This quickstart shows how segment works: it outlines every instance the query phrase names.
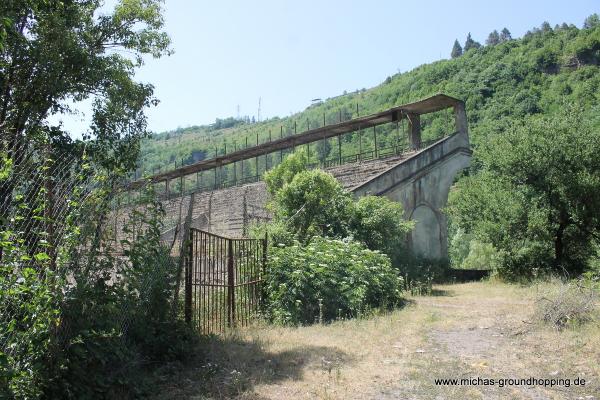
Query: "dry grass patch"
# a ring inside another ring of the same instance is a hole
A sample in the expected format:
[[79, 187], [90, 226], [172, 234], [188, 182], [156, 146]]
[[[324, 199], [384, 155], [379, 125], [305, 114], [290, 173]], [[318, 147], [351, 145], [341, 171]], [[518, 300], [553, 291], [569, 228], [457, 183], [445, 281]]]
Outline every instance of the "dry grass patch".
[[[410, 298], [408, 307], [386, 314], [366, 318], [298, 328], [259, 326], [218, 338], [211, 338], [202, 346], [204, 353], [195, 364], [182, 370], [158, 398], [169, 399], [236, 398], [245, 399], [426, 399], [553, 398], [558, 399], [590, 396], [599, 399], [600, 329], [597, 319], [581, 326], [570, 326], [560, 332], [546, 325], [531, 323], [536, 313], [536, 299], [555, 283], [523, 287], [498, 283], [485, 282], [434, 287], [433, 296]], [[491, 378], [526, 378], [531, 376], [565, 378], [584, 377], [588, 382], [585, 387], [555, 388], [533, 387], [435, 386], [434, 378], [486, 377]]]

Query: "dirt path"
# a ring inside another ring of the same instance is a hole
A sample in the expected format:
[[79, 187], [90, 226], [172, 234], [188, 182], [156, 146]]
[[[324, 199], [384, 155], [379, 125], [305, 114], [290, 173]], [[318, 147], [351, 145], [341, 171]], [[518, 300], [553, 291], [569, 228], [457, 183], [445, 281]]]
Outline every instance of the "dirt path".
[[[560, 332], [531, 323], [537, 287], [523, 288], [499, 284], [475, 283], [436, 287], [435, 296], [411, 298], [408, 306], [388, 315], [359, 320], [341, 321], [330, 325], [295, 328], [262, 327], [221, 340], [213, 340], [208, 343], [208, 359], [186, 371], [176, 385], [167, 388], [165, 398], [199, 399], [207, 398], [288, 399], [590, 399], [600, 399], [600, 337], [598, 324]], [[500, 385], [499, 379], [526, 379], [530, 377], [561, 380], [563, 384], [552, 387], [532, 384]], [[436, 385], [435, 379], [472, 379], [469, 385]], [[586, 386], [574, 386], [575, 378], [586, 379]], [[494, 386], [484, 385], [483, 379], [495, 379]], [[570, 386], [566, 388], [566, 379], [570, 379]]]

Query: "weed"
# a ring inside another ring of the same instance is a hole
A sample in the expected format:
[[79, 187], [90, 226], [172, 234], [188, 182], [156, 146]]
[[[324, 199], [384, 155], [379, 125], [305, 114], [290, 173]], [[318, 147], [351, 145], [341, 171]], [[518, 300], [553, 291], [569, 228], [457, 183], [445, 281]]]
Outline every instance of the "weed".
[[593, 288], [589, 286], [582, 280], [553, 285], [551, 289], [544, 292], [538, 297], [535, 318], [560, 330], [568, 326], [577, 326], [592, 320], [597, 308], [598, 292]]

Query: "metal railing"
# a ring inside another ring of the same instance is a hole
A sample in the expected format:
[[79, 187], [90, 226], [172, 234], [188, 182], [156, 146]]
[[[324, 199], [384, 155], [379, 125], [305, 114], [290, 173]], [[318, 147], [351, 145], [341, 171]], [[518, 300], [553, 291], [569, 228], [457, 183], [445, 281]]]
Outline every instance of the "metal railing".
[[[349, 155], [330, 157], [322, 162], [312, 163], [308, 164], [309, 169], [319, 168], [326, 169], [348, 164], [373, 161], [406, 154], [423, 149], [440, 140], [442, 138], [437, 138], [422, 142], [418, 149], [412, 149], [408, 143], [400, 143], [390, 146], [365, 151]], [[194, 193], [218, 190], [258, 182], [262, 180], [264, 173], [259, 175], [254, 174], [249, 176], [221, 179], [215, 169], [208, 177], [204, 176], [200, 178], [196, 175], [195, 183], [193, 179], [191, 185], [183, 179], [177, 182], [179, 186], [175, 191], [167, 193], [158, 193], [164, 199], [187, 195]], [[274, 162], [270, 167], [277, 166]], [[215, 180], [215, 173], [218, 175]]]

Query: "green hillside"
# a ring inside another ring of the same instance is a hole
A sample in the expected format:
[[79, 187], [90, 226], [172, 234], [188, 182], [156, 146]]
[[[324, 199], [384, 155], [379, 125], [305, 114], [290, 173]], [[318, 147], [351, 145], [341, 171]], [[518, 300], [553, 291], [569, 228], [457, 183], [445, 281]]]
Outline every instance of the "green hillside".
[[[323, 125], [349, 119], [359, 114], [365, 115], [423, 98], [441, 92], [466, 101], [472, 140], [475, 147], [490, 135], [502, 131], [508, 122], [536, 113], [553, 114], [568, 102], [579, 103], [593, 118], [597, 114], [600, 95], [600, 27], [595, 18], [589, 17], [582, 29], [566, 24], [552, 28], [546, 22], [520, 39], [506, 39], [495, 44], [471, 48], [458, 57], [420, 66], [411, 71], [391, 76], [378, 86], [342, 95], [309, 107], [303, 111], [286, 118], [275, 118], [258, 123], [231, 118], [216, 121], [213, 126], [196, 126], [157, 134], [143, 143], [139, 165], [146, 173], [166, 170], [206, 158], [249, 145], [275, 138]], [[436, 137], [449, 128], [450, 114], [438, 113], [422, 120], [424, 139]], [[344, 136], [341, 154], [346, 155], [358, 152], [358, 134]], [[381, 127], [378, 133], [378, 147], [386, 147], [394, 140], [393, 127]], [[321, 154], [329, 152], [329, 157], [337, 157], [337, 145], [322, 146]], [[373, 148], [372, 135], [363, 135], [363, 150]], [[253, 174], [253, 165], [247, 165], [246, 174]], [[312, 152], [311, 156], [317, 159], [317, 152]]]

